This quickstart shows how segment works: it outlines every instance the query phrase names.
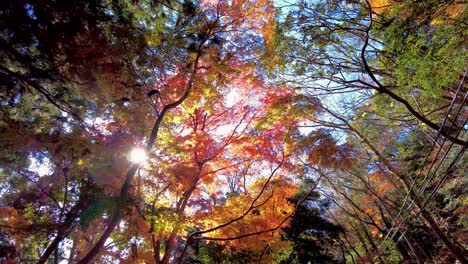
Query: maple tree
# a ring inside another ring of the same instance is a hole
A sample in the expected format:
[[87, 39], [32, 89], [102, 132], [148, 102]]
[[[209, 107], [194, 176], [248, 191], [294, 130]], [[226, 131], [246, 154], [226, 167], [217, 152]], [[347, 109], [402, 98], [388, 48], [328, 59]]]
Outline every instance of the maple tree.
[[369, 263], [424, 262], [467, 263], [466, 236], [466, 90], [466, 6], [456, 1], [304, 1], [288, 2], [264, 0], [204, 1], [103, 0], [97, 1], [7, 1], [0, 2], [0, 134], [0, 262], [77, 263]]
[[[105, 45], [115, 45], [113, 39], [123, 32], [107, 32], [113, 27], [100, 20], [113, 22], [120, 19], [126, 23], [121, 30], [133, 29], [141, 32], [142, 46], [135, 46], [133, 55], [149, 52], [150, 63], [138, 60], [138, 55], [128, 59], [137, 63], [128, 68], [122, 65], [109, 65], [103, 68], [105, 72], [86, 72], [88, 65], [81, 65], [86, 59], [63, 55], [65, 59], [78, 60], [64, 63], [55, 60], [62, 55], [45, 56], [54, 45], [62, 47], [71, 46], [76, 54], [96, 57], [98, 63], [107, 60], [88, 53], [89, 46], [81, 46], [76, 42], [91, 29], [80, 28], [64, 37], [69, 44], [58, 38], [55, 45], [42, 40], [37, 44], [24, 44], [28, 49], [45, 48], [38, 56], [55, 71], [43, 76], [56, 78], [76, 92], [65, 96], [82, 103], [76, 106], [58, 96], [61, 87], [47, 86], [49, 80], [25, 81], [25, 86], [19, 88], [9, 113], [21, 108], [23, 117], [29, 114], [23, 105], [29, 96], [35, 96], [61, 118], [55, 137], [59, 139], [48, 146], [41, 139], [36, 143], [39, 154], [25, 157], [23, 168], [30, 175], [18, 174], [18, 178], [27, 178], [33, 184], [24, 186], [47, 197], [43, 202], [35, 201], [36, 196], [26, 199], [23, 193], [18, 198], [27, 208], [14, 204], [2, 212], [9, 234], [18, 236], [21, 229], [51, 227], [36, 245], [26, 243], [32, 252], [20, 250], [18, 258], [38, 256], [38, 262], [46, 262], [53, 253], [57, 256], [63, 254], [63, 245], [69, 236], [73, 238], [70, 257], [85, 264], [98, 256], [112, 256], [117, 259], [151, 258], [155, 262], [168, 263], [186, 227], [204, 225], [203, 217], [185, 211], [196, 209], [209, 212], [218, 199], [223, 199], [223, 178], [240, 172], [244, 180], [243, 192], [249, 192], [249, 186], [244, 182], [263, 177], [261, 171], [273, 166], [282, 167], [291, 154], [285, 153], [283, 136], [295, 121], [257, 124], [267, 118], [265, 108], [294, 93], [287, 87], [266, 87], [265, 81], [255, 72], [258, 59], [252, 55], [267, 51], [271, 36], [272, 12], [264, 12], [251, 2], [182, 4], [161, 3], [153, 6], [140, 2], [135, 4], [125, 3], [108, 10], [104, 4], [92, 8], [102, 8], [102, 13], [86, 9], [75, 12], [89, 12], [96, 26], [94, 34]], [[130, 163], [126, 156], [133, 144], [139, 144], [149, 129], [150, 133], [145, 147], [151, 156], [145, 167]], [[12, 12], [26, 13], [25, 23], [40, 25], [43, 21], [38, 19], [42, 6], [8, 6]], [[143, 23], [159, 12], [168, 16], [164, 21], [157, 21], [155, 25], [166, 26], [167, 33]], [[49, 167], [53, 174], [39, 175], [29, 165], [32, 161]], [[263, 187], [269, 192], [261, 192], [255, 199], [263, 202], [264, 196], [271, 191], [272, 173]], [[4, 73], [13, 78], [35, 78], [36, 72], [28, 72], [32, 77], [13, 75], [17, 69], [5, 69]], [[134, 84], [125, 82], [118, 70], [131, 71]], [[20, 53], [13, 39], [5, 52]], [[258, 46], [254, 32], [263, 35], [265, 46]], [[5, 195], [6, 201], [15, 201], [14, 187], [10, 186], [11, 195]], [[128, 257], [115, 252], [116, 248], [121, 251], [126, 248], [133, 252]], [[287, 203], [285, 195], [272, 199], [276, 204]], [[69, 12], [67, 7], [58, 6], [50, 12]], [[41, 132], [32, 131], [25, 138], [38, 138]], [[10, 174], [5, 185], [19, 180]], [[152, 147], [159, 137], [159, 150], [152, 152]], [[181, 52], [166, 62], [164, 56], [171, 57], [177, 49]], [[139, 238], [145, 238], [150, 243], [137, 244]], [[118, 246], [121, 240], [128, 241], [123, 248]], [[33, 62], [35, 53], [26, 53]], [[15, 129], [11, 126], [6, 126], [5, 133]], [[250, 36], [243, 36], [245, 30], [251, 30]], [[241, 172], [237, 171], [240, 165], [246, 166]], [[286, 223], [287, 216], [277, 220]], [[250, 199], [246, 195], [239, 202]], [[16, 34], [19, 29], [8, 29]], [[87, 88], [98, 87], [95, 92]], [[18, 239], [28, 239], [24, 234]], [[129, 227], [136, 222], [137, 228]]]

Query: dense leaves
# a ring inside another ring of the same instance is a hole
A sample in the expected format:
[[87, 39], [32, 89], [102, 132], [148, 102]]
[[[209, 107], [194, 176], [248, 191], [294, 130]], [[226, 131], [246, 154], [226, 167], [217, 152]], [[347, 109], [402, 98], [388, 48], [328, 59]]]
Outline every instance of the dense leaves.
[[[344, 260], [339, 256], [333, 256], [339, 252], [339, 237], [343, 231], [341, 227], [327, 221], [321, 216], [329, 209], [330, 203], [326, 200], [318, 200], [319, 194], [315, 192], [308, 195], [299, 206], [292, 217], [289, 227], [284, 228], [284, 235], [286, 239], [292, 242], [292, 249], [290, 254], [287, 259], [282, 262], [287, 263], [336, 263]], [[301, 195], [296, 195], [290, 199], [296, 203]]]
[[19, 263], [223, 263], [468, 263], [466, 200], [467, 97], [466, 6], [456, 1], [268, 1], [239, 0], [231, 1], [102, 0], [98, 1], [6, 1], [0, 4], [0, 263]]

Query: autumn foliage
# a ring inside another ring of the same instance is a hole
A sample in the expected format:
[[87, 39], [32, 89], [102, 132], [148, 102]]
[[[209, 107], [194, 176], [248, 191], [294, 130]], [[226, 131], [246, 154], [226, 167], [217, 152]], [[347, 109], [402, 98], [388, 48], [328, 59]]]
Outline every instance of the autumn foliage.
[[157, 1], [145, 0], [6, 1], [0, 4], [0, 263], [11, 263], [219, 263], [385, 263], [466, 262], [466, 183], [464, 170], [466, 143], [466, 20], [467, 10], [463, 4], [451, 1], [293, 1], [247, 0]]

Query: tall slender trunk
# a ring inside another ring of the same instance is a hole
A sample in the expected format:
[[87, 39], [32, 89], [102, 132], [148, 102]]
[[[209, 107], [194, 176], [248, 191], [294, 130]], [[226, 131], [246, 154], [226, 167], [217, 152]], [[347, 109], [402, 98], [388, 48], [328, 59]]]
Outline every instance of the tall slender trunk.
[[[376, 244], [374, 243], [374, 239], [372, 237], [369, 233], [365, 225], [360, 221], [359, 222], [359, 223], [361, 226], [365, 235], [365, 236], [369, 242], [373, 250], [373, 252], [378, 252], [378, 248]], [[379, 255], [378, 254], [378, 258], [381, 263], [385, 263], [381, 256]]]
[[468, 264], [468, 251], [459, 245], [446, 235], [435, 221], [432, 216], [426, 209], [422, 208], [422, 205], [417, 195], [412, 187], [412, 185], [409, 181], [409, 176], [405, 175], [393, 166], [373, 144], [361, 133], [356, 129], [344, 118], [325, 108], [322, 108], [336, 118], [343, 122], [347, 126], [349, 130], [353, 132], [363, 141], [379, 159], [400, 181], [407, 190], [409, 198], [413, 199], [415, 202], [416, 208], [421, 211], [423, 218], [428, 222], [429, 226], [443, 243], [449, 250], [453, 255], [458, 260], [463, 264]]
[[[465, 249], [460, 247], [454, 242], [452, 242], [448, 236], [443, 232], [435, 221], [432, 217], [430, 213], [423, 209], [422, 214], [424, 218], [429, 224], [431, 228], [436, 234], [444, 243], [453, 255], [463, 264], [468, 264], [468, 250]], [[418, 207], [420, 206], [418, 203]]]
[[[390, 230], [392, 225], [392, 223], [387, 218], [385, 214], [388, 214], [392, 221], [394, 222], [396, 221], [394, 218], [386, 208], [385, 204], [382, 201], [381, 204], [377, 206], [379, 208], [379, 212], [384, 224], [388, 230]], [[393, 239], [397, 249], [403, 257], [404, 260], [412, 260], [412, 258], [406, 247], [403, 242], [402, 242], [397, 241], [397, 239]], [[411, 244], [405, 239], [405, 241], [410, 249], [413, 253], [415, 255], [416, 261], [418, 264], [422, 263], [416, 253]], [[384, 235], [385, 235], [383, 231], [382, 233]]]
[[[170, 260], [170, 257], [174, 248], [176, 245], [176, 237], [178, 232], [179, 232], [181, 225], [180, 221], [178, 219], [178, 222], [171, 233], [166, 243], [166, 247], [164, 255], [161, 261], [162, 264], [168, 264]], [[198, 175], [197, 176], [192, 182], [189, 189], [184, 193], [184, 195], [179, 203], [177, 210], [177, 214], [181, 216], [184, 212], [190, 198], [197, 185], [200, 178], [201, 170], [203, 165], [202, 163], [199, 167]]]
[[78, 246], [79, 240], [79, 234], [80, 233], [76, 232], [73, 237], [72, 246], [69, 253], [69, 257], [68, 264], [73, 264], [74, 262], [74, 258], [75, 252]]
[[160, 241], [158, 238], [156, 241], [154, 234], [151, 235], [152, 240], [153, 252], [153, 256], [156, 264], [159, 264], [161, 262], [160, 255]]
[[353, 225], [351, 225], [355, 232], [358, 238], [358, 239], [361, 243], [364, 248], [364, 249], [366, 253], [366, 254], [370, 253], [370, 250], [368, 248], [366, 243], [358, 229]]
[[37, 263], [41, 264], [45, 263], [54, 252], [62, 240], [69, 235], [69, 234], [73, 229], [73, 224], [75, 219], [83, 208], [87, 207], [90, 202], [89, 196], [82, 196], [79, 200], [67, 214], [63, 224], [60, 225], [57, 231], [57, 235], [48, 246], [42, 255]]
[[59, 247], [60, 243], [57, 243], [55, 250], [54, 257], [54, 264], [58, 264], [59, 262]]
[[[342, 236], [344, 237], [346, 243], [348, 244], [351, 249], [362, 262], [362, 257], [356, 249], [351, 243], [348, 239], [346, 235]], [[353, 260], [353, 264], [354, 262], [354, 258], [350, 252], [350, 254]]]

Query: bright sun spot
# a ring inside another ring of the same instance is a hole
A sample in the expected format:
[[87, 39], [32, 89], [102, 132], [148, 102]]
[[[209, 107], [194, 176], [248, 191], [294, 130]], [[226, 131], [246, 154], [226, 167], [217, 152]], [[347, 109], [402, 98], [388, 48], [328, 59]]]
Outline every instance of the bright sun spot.
[[134, 163], [142, 163], [146, 161], [148, 157], [146, 152], [145, 149], [141, 148], [134, 148], [130, 153], [130, 157], [129, 157], [131, 162]]

